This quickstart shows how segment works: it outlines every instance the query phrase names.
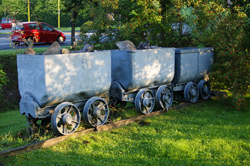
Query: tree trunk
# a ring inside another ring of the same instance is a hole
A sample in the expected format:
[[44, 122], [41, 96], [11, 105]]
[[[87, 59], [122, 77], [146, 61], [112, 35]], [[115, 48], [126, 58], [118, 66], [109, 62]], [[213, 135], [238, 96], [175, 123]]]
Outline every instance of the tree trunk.
[[179, 37], [182, 38], [183, 32], [183, 22], [181, 17], [180, 15], [179, 28]]
[[166, 7], [167, 1], [163, 0], [160, 1], [161, 7], [161, 12], [162, 18], [161, 22], [162, 26], [160, 34], [161, 42], [163, 43], [160, 45], [165, 46], [164, 44], [166, 44], [166, 35], [165, 31], [166, 21], [166, 9], [167, 11]]
[[75, 40], [75, 33], [76, 21], [77, 17], [77, 13], [73, 8], [71, 19], [71, 23], [72, 27], [71, 32], [71, 46], [74, 46]]

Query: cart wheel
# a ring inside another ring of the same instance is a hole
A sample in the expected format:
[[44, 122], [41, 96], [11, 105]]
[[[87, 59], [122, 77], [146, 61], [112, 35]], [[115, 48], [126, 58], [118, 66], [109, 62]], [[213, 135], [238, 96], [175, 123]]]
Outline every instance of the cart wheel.
[[76, 131], [80, 124], [80, 120], [81, 118], [80, 113], [77, 107], [73, 104], [69, 102], [65, 102], [60, 104], [55, 108], [54, 112], [51, 117], [51, 124], [53, 132], [58, 135], [68, 135]]
[[203, 99], [208, 99], [210, 97], [211, 91], [210, 84], [204, 80], [201, 80], [198, 84], [200, 97]]
[[190, 82], [185, 86], [184, 93], [184, 97], [186, 102], [188, 102], [195, 103], [197, 100], [199, 96], [199, 89], [197, 85], [197, 84]]
[[83, 111], [83, 115], [82, 113], [83, 119], [84, 121], [94, 127], [100, 126], [104, 124], [107, 120], [109, 115], [109, 110], [108, 105], [105, 101], [104, 99], [95, 96], [89, 99], [84, 106]]
[[141, 89], [137, 94], [135, 100], [135, 106], [136, 110], [144, 114], [148, 114], [151, 113], [154, 108], [155, 104], [155, 101], [154, 96], [152, 92], [153, 91], [151, 91], [147, 89]]
[[161, 86], [157, 89], [156, 96], [156, 105], [158, 109], [162, 109], [168, 111], [168, 110], [171, 106], [173, 101], [173, 92], [170, 87], [167, 86], [167, 85], [163, 85]]

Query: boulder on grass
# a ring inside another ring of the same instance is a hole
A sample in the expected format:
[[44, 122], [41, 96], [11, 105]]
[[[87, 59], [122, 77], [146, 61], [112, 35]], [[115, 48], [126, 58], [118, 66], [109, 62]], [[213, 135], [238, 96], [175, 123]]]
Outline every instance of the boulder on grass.
[[93, 52], [93, 46], [89, 44], [86, 44], [82, 49], [77, 52]]
[[45, 55], [60, 54], [61, 53], [61, 49], [60, 44], [56, 41], [42, 54]]
[[69, 54], [70, 52], [67, 48], [63, 48], [61, 51], [62, 54]]
[[25, 54], [34, 55], [36, 54], [34, 50], [31, 48], [27, 48], [27, 51], [26, 49]]

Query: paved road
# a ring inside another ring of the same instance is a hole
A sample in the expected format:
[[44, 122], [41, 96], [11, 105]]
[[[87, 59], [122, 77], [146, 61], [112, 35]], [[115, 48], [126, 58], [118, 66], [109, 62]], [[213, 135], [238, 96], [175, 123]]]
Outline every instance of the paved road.
[[[13, 49], [13, 44], [11, 40], [10, 39], [10, 35], [2, 34], [0, 34], [0, 50], [4, 50]], [[64, 32], [64, 33], [66, 37], [66, 41], [62, 44], [60, 45], [63, 46], [67, 46], [71, 45], [71, 33], [69, 32]], [[46, 43], [36, 43], [35, 45], [34, 43], [34, 48], [44, 47], [48, 47], [52, 44]], [[4, 33], [11, 32], [11, 30], [0, 30], [0, 33]], [[23, 44], [22, 44], [17, 48], [22, 48], [27, 47]], [[78, 33], [75, 34], [78, 35]]]

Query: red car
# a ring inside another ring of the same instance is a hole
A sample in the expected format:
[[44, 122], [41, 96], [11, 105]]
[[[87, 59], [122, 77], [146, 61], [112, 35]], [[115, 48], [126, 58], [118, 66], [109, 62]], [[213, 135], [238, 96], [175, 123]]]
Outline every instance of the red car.
[[19, 44], [22, 42], [27, 45], [31, 44], [30, 43], [30, 41], [35, 42], [47, 42], [51, 43], [55, 41], [56, 41], [60, 44], [62, 44], [66, 39], [65, 35], [60, 31], [56, 30], [51, 26], [50, 25], [43, 22], [20, 22], [22, 23], [17, 23], [13, 31], [11, 39], [15, 44]]
[[1, 23], [0, 24], [3, 30], [4, 29], [11, 29], [13, 24], [15, 23], [15, 19], [7, 17], [3, 17]]

